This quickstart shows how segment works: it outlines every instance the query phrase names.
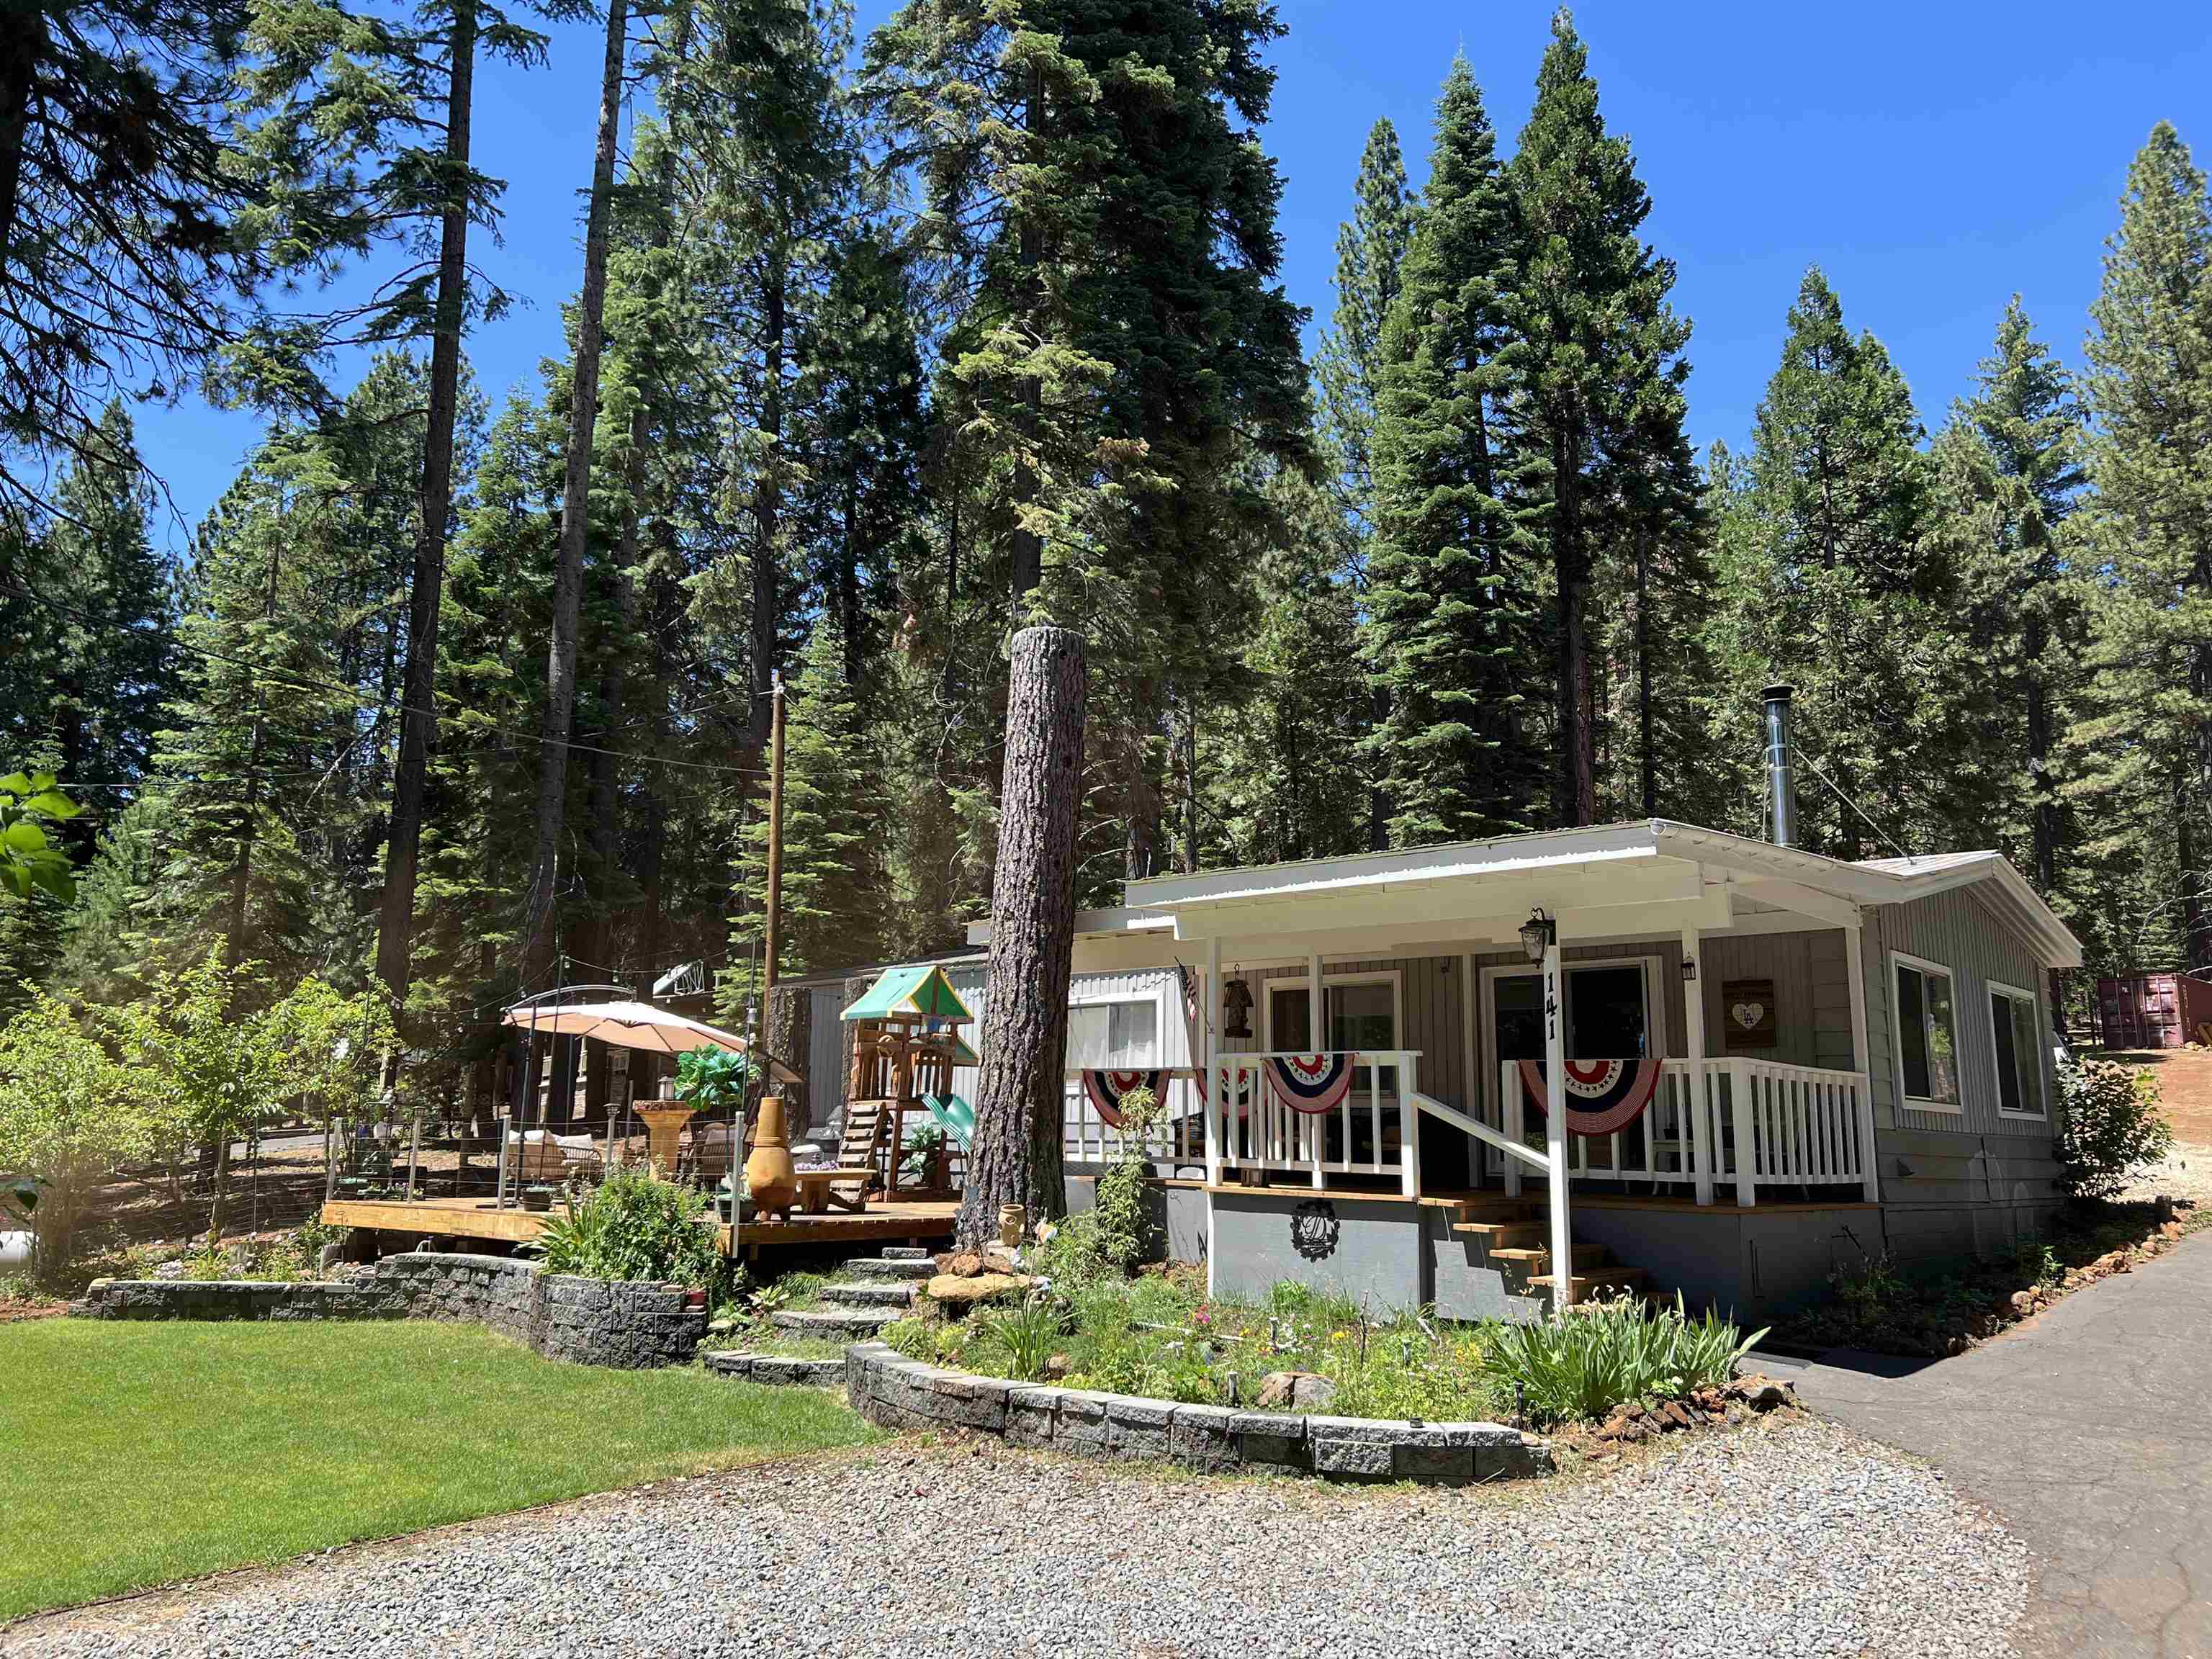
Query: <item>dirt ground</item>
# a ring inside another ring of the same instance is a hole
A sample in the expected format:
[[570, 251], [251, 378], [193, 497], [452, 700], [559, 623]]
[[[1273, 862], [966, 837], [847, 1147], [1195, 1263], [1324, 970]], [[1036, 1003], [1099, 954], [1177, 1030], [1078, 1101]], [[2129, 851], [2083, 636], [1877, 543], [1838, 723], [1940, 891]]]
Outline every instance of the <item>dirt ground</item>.
[[2192, 1199], [2201, 1205], [2212, 1206], [2212, 1049], [2130, 1050], [2100, 1056], [2148, 1071], [2159, 1082], [2161, 1105], [2177, 1139], [2173, 1152], [2159, 1165], [2143, 1171], [2124, 1196], [2143, 1199], [2160, 1195]]

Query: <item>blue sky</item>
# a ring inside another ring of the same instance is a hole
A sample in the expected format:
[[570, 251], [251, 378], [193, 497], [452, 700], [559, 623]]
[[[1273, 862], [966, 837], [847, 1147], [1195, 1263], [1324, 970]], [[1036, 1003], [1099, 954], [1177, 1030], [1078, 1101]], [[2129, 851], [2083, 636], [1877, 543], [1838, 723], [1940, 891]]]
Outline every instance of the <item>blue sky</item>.
[[[1695, 441], [1743, 442], [1779, 348], [1785, 313], [1808, 263], [1825, 267], [1853, 326], [1872, 328], [1890, 348], [1931, 426], [1966, 386], [2011, 292], [2020, 291], [2045, 339], [2075, 362], [2129, 161], [2156, 119], [2166, 118], [2212, 163], [2212, 27], [2199, 3], [1859, 2], [1849, 6], [1601, 0], [1577, 8], [1609, 127], [1631, 137], [1654, 204], [1646, 234], [1680, 269], [1674, 303], [1693, 323], [1689, 405]], [[1549, 0], [1279, 0], [1289, 32], [1273, 52], [1280, 73], [1267, 144], [1284, 173], [1285, 280], [1292, 299], [1313, 310], [1310, 343], [1333, 307], [1334, 242], [1368, 128], [1382, 115], [1397, 124], [1416, 186], [1425, 175], [1432, 97], [1455, 48], [1466, 52], [1508, 149], [1527, 113], [1552, 8]], [[526, 304], [470, 343], [478, 380], [496, 400], [559, 343], [559, 305], [580, 278], [577, 190], [590, 164], [600, 43], [587, 24], [556, 33], [549, 67], [526, 75], [500, 65], [479, 74], [478, 164], [508, 181], [503, 247], [480, 249], [481, 261]], [[259, 429], [252, 419], [191, 405], [140, 411], [142, 444], [185, 523], [195, 522], [225, 488]], [[890, 14], [889, 0], [859, 0], [863, 31]]]

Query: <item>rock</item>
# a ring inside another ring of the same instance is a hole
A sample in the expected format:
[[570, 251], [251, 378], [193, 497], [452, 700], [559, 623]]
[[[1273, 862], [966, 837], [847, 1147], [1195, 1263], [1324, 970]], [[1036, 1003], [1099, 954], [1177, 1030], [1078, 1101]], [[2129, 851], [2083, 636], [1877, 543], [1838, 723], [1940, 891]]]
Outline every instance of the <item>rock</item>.
[[949, 1252], [937, 1255], [934, 1259], [939, 1275], [960, 1278], [971, 1278], [980, 1275], [984, 1270], [982, 1258], [978, 1253], [971, 1252]]
[[1333, 1402], [1338, 1389], [1331, 1380], [1315, 1373], [1286, 1370], [1270, 1373], [1263, 1380], [1253, 1407], [1259, 1411], [1320, 1411]]
[[1789, 1385], [1758, 1374], [1735, 1379], [1729, 1385], [1727, 1393], [1755, 1411], [1762, 1412], [1796, 1403]]
[[1018, 1275], [1024, 1272], [1024, 1267], [1018, 1256], [1001, 1249], [988, 1247], [981, 1252], [980, 1272]]
[[971, 1277], [943, 1273], [928, 1281], [926, 1292], [933, 1300], [950, 1307], [966, 1308], [1004, 1298], [1026, 1291], [1032, 1281], [1027, 1276], [980, 1273]]
[[2126, 1250], [2116, 1250], [2099, 1258], [2091, 1264], [2089, 1272], [2099, 1276], [2130, 1273], [2132, 1266]]
[[1662, 1406], [1660, 1413], [1665, 1426], [1679, 1429], [1687, 1429], [1696, 1426], [1696, 1420], [1691, 1413], [1680, 1401], [1669, 1400]]
[[1044, 1373], [1046, 1380], [1056, 1382], [1065, 1377], [1073, 1366], [1070, 1356], [1064, 1352], [1057, 1352], [1048, 1356], [1044, 1367]]
[[2169, 1240], [2177, 1240], [2183, 1237], [2185, 1228], [2179, 1220], [2169, 1220], [2161, 1224], [2160, 1231], [2162, 1237]]
[[2009, 1300], [2010, 1310], [2016, 1316], [2025, 1317], [2033, 1311], [2037, 1300], [2035, 1291], [2024, 1290], [2013, 1293]]

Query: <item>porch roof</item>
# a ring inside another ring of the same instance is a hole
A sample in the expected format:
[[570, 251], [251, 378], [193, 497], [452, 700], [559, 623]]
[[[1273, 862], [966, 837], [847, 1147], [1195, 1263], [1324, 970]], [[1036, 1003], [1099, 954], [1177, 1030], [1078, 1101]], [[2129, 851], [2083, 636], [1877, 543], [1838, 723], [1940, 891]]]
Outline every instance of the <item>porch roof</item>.
[[[1320, 934], [1366, 935], [1377, 945], [1421, 939], [1510, 945], [1531, 908], [1540, 907], [1558, 917], [1562, 939], [1613, 939], [1698, 927], [1717, 932], [1855, 923], [1865, 906], [1905, 902], [1966, 885], [2054, 968], [2080, 965], [2081, 943], [2000, 854], [1984, 851], [1851, 862], [1660, 818], [1401, 850], [1155, 878], [1127, 883], [1122, 908], [1083, 913], [1077, 930], [1091, 940], [1144, 934], [1181, 940], [1299, 934], [1318, 946]], [[988, 924], [969, 930], [975, 943], [988, 942]]]

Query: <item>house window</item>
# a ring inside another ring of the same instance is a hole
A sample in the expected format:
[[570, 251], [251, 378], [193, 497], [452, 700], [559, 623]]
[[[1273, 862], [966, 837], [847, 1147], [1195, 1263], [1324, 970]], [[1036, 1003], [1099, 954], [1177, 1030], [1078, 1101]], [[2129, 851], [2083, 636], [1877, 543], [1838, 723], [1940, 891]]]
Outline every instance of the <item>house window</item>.
[[1074, 1005], [1069, 1008], [1066, 1065], [1070, 1068], [1149, 1069], [1158, 1066], [1158, 1006], [1156, 999]]
[[[1327, 1051], [1381, 1051], [1396, 1048], [1396, 987], [1389, 981], [1329, 982], [1323, 992], [1326, 1018], [1324, 1045]], [[1310, 990], [1304, 982], [1273, 987], [1271, 1003], [1271, 1041], [1278, 1051], [1303, 1050], [1310, 1042]]]
[[2041, 1025], [2036, 998], [2031, 992], [1992, 981], [1990, 987], [1990, 1012], [1998, 1083], [1999, 1107], [2002, 1115], [2042, 1118], [2046, 1115], [2043, 1078]]
[[1893, 1011], [1898, 1035], [1901, 1091], [1907, 1104], [1944, 1112], [1960, 1111], [1957, 1026], [1952, 974], [1942, 964], [1899, 955], [1893, 957]]

